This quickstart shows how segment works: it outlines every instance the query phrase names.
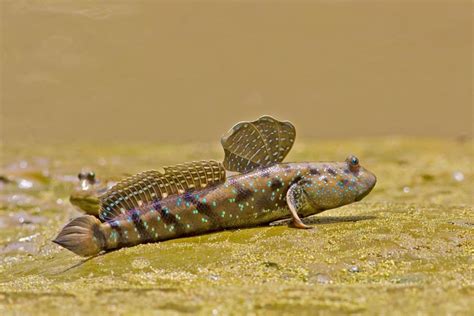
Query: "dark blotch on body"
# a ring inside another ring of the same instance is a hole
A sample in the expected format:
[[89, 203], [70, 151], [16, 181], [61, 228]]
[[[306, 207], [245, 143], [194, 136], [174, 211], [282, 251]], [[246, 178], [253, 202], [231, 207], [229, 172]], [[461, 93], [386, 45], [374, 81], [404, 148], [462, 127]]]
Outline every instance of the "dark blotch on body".
[[309, 170], [309, 174], [312, 175], [319, 175], [321, 174], [319, 170], [314, 168], [312, 168]]
[[142, 220], [140, 214], [140, 212], [136, 210], [133, 210], [131, 214], [131, 217], [134, 224], [137, 230], [141, 240], [146, 241], [147, 241], [151, 238], [150, 237], [149, 233]]
[[123, 235], [124, 235], [122, 228], [120, 225], [120, 222], [116, 220], [110, 221], [109, 224], [114, 232], [115, 231], [118, 235], [118, 236], [117, 243], [118, 241], [117, 247], [123, 247], [125, 244], [125, 239]]
[[302, 177], [303, 176], [299, 175], [295, 177], [290, 184], [290, 186], [294, 184], [299, 182], [302, 178]]
[[201, 214], [209, 218], [213, 226], [219, 226], [220, 218], [216, 212], [212, 211], [210, 206], [206, 203], [201, 202], [197, 202], [196, 207], [196, 208], [199, 212]]
[[162, 207], [160, 201], [158, 200], [154, 200], [152, 204], [152, 206], [155, 210], [159, 211], [157, 210], [161, 210]]
[[283, 187], [283, 182], [279, 179], [273, 179], [270, 186], [272, 191], [276, 191], [275, 190]]
[[177, 220], [175, 215], [169, 212], [169, 210], [168, 210], [163, 209], [159, 211], [160, 213], [160, 215], [164, 223], [169, 225], [170, 224], [176, 225], [177, 224]]
[[211, 207], [206, 203], [201, 202], [197, 202], [196, 207], [197, 210], [202, 213], [209, 212], [211, 209]]
[[185, 192], [183, 196], [183, 198], [185, 202], [194, 203], [195, 199], [192, 193], [190, 192]]
[[245, 201], [251, 197], [253, 193], [252, 190], [240, 187], [235, 189], [237, 189], [237, 194], [235, 200], [236, 203], [239, 203]]
[[169, 225], [172, 224], [176, 226], [178, 223], [175, 215], [171, 213], [170, 213], [168, 209], [164, 209], [159, 201], [155, 201], [153, 204], [154, 209], [159, 213], [161, 218], [165, 224]]
[[215, 223], [219, 220], [216, 213], [211, 210], [211, 208], [207, 203], [199, 201], [199, 200], [195, 198], [192, 194], [186, 193], [184, 196], [184, 200], [189, 203], [193, 205], [195, 205], [196, 210], [201, 214], [207, 217], [212, 220], [212, 224], [217, 224]]
[[327, 168], [327, 172], [333, 176], [337, 175], [336, 174], [335, 170], [331, 168]]
[[94, 238], [96, 239], [98, 244], [101, 249], [105, 249], [106, 243], [106, 239], [104, 234], [101, 230], [99, 225], [97, 224], [96, 224], [92, 226], [93, 234]]

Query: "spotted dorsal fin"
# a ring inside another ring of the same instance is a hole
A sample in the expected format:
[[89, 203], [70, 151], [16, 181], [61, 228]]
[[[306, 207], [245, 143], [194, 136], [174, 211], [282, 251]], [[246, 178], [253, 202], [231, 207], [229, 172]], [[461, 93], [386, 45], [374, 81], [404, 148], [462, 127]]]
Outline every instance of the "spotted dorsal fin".
[[241, 122], [237, 124], [226, 134], [221, 139], [221, 143], [224, 149], [225, 155], [223, 164], [228, 171], [247, 172], [262, 166], [266, 166], [283, 161], [293, 145], [296, 133], [293, 125], [289, 122], [281, 122], [269, 116], [264, 116], [253, 122]]
[[198, 161], [164, 167], [164, 172], [153, 170], [146, 171], [124, 179], [111, 188], [100, 197], [100, 209], [99, 216], [101, 220], [106, 221], [113, 219], [129, 211], [151, 202], [162, 199], [170, 195], [178, 194], [215, 185], [225, 181], [225, 170], [221, 163], [214, 161]]

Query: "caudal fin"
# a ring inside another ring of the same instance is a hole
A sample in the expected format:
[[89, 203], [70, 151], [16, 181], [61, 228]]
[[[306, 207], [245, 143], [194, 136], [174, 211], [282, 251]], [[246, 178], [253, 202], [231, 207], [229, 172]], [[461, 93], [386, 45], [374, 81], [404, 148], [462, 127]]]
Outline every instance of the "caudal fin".
[[96, 254], [105, 249], [105, 238], [100, 227], [101, 223], [95, 216], [86, 215], [74, 219], [64, 227], [53, 242], [81, 256], [90, 256]]

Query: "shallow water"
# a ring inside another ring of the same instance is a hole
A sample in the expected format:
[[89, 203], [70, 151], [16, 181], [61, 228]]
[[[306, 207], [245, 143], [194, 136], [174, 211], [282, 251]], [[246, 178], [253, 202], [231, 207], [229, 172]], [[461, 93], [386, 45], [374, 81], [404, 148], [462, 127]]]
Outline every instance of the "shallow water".
[[91, 169], [103, 180], [142, 170], [195, 159], [222, 159], [218, 145], [155, 145], [149, 144], [117, 145], [8, 146], [2, 152], [3, 166], [0, 176], [0, 313], [42, 314], [86, 312], [91, 309], [107, 314], [141, 312], [175, 314], [196, 312], [213, 315], [234, 313], [275, 314], [286, 312], [302, 314], [341, 312], [378, 314], [384, 312], [444, 314], [449, 313], [467, 314], [474, 309], [474, 215], [472, 207], [473, 179], [472, 159], [474, 152], [472, 142], [388, 138], [367, 140], [313, 142], [297, 142], [287, 161], [322, 160], [343, 160], [350, 153], [358, 154], [362, 165], [375, 173], [378, 178], [377, 187], [362, 202], [326, 212], [305, 220], [316, 228], [312, 230], [289, 229], [284, 222], [272, 226], [222, 232], [123, 249], [86, 261], [50, 242], [65, 223], [80, 214], [68, 201], [69, 194], [77, 184], [76, 175], [80, 170]]

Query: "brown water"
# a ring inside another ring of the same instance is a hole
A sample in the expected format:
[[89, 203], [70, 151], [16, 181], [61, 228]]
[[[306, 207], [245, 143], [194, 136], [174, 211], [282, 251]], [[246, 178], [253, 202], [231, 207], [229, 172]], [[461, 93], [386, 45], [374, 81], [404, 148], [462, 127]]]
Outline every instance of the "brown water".
[[235, 122], [268, 114], [295, 122], [300, 136], [320, 138], [398, 134], [417, 136], [447, 136], [472, 135], [472, 5], [470, 1], [369, 1], [270, 2], [256, 1], [220, 3], [215, 2], [167, 1], [5, 1], [0, 2], [2, 51], [1, 72], [2, 137], [7, 144], [28, 141], [52, 142], [89, 141], [214, 141]]

